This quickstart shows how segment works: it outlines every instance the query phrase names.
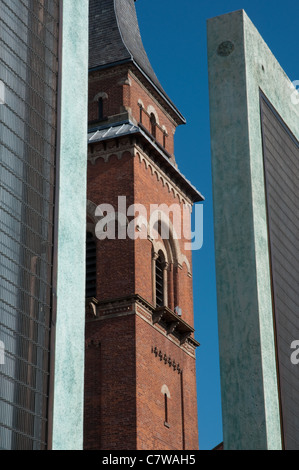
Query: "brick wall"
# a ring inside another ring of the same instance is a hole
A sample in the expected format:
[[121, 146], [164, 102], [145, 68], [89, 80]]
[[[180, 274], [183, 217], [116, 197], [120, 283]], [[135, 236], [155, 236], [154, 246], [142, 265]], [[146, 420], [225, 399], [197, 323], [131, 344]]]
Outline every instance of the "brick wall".
[[[157, 100], [153, 99], [153, 96], [146, 87], [141, 84], [133, 73], [129, 71], [127, 67], [123, 66], [99, 72], [95, 72], [90, 76], [89, 83], [89, 122], [97, 121], [98, 117], [98, 103], [95, 97], [100, 93], [105, 93], [108, 97], [103, 99], [103, 113], [104, 117], [112, 119], [112, 116], [118, 115], [128, 110], [131, 119], [136, 123], [140, 123], [140, 108], [139, 103], [142, 101], [145, 112], [142, 113], [142, 123], [149, 132], [151, 131], [150, 120], [146, 112], [154, 108], [157, 117], [158, 124], [156, 134], [157, 141], [163, 146], [164, 142], [162, 128], [167, 131], [167, 135], [165, 142], [165, 148], [169, 154], [173, 155], [174, 151], [174, 137], [176, 125], [169, 115], [165, 114], [165, 110]], [[100, 125], [104, 125], [107, 121], [103, 120]]]
[[[177, 338], [168, 336], [161, 326], [152, 324], [150, 307], [144, 317], [136, 312], [123, 312], [111, 304], [107, 315], [100, 313], [97, 319], [88, 319], [86, 327], [85, 412], [85, 449], [119, 450], [130, 449], [166, 450], [171, 449], [198, 449], [196, 396], [195, 361], [180, 344]], [[117, 208], [119, 196], [127, 196], [127, 207], [134, 203], [143, 204], [150, 215], [150, 204], [184, 205], [183, 196], [178, 196], [168, 183], [164, 185], [158, 173], [138, 158], [136, 143], [129, 138], [123, 137], [110, 142], [94, 144], [93, 155], [104, 155], [106, 160], [97, 158], [94, 164], [88, 163], [88, 199], [96, 205], [105, 203]], [[97, 241], [97, 299], [101, 302], [137, 294], [153, 305], [155, 300], [153, 294], [152, 262], [153, 244], [149, 239], [127, 240], [111, 240]], [[145, 109], [155, 109], [161, 127], [165, 126], [168, 132], [167, 151], [173, 154], [173, 137], [176, 126], [168, 114], [131, 72], [124, 67], [95, 73], [90, 80], [90, 96], [89, 117], [91, 121], [97, 118], [97, 105], [93, 100], [98, 91], [107, 93], [108, 99], [104, 101], [104, 114], [110, 117], [126, 111], [135, 122], [139, 122], [140, 108], [137, 101], [141, 100]], [[193, 326], [193, 304], [192, 281], [187, 265], [192, 266], [191, 252], [185, 252], [185, 239], [177, 241], [173, 257], [185, 255], [187, 261], [178, 266], [169, 264], [168, 291], [169, 306], [172, 310], [178, 302], [183, 312], [182, 319]], [[169, 427], [165, 426], [165, 406], [162, 386], [167, 386], [170, 393], [168, 404]], [[142, 125], [151, 130], [144, 113]], [[153, 352], [153, 348], [163, 353], [162, 360]], [[163, 135], [157, 132], [157, 140], [163, 145]], [[164, 356], [174, 361], [176, 365], [165, 363]], [[178, 374], [177, 363], [184, 372]], [[157, 241], [162, 243], [161, 236]]]
[[86, 352], [85, 385], [84, 450], [136, 450], [136, 371], [135, 332], [135, 320], [133, 315], [129, 316], [117, 317], [110, 319], [86, 322]]
[[[182, 210], [183, 203], [169, 191], [168, 187], [163, 185], [162, 181], [157, 179], [157, 175], [152, 173], [151, 168], [146, 168], [145, 164], [137, 158], [134, 161], [134, 187], [135, 201], [144, 205], [149, 216], [151, 204], [165, 204], [169, 207], [174, 204], [179, 204], [182, 215]], [[152, 293], [151, 262], [152, 243], [147, 240], [137, 240], [135, 244], [135, 254], [136, 292], [140, 293], [148, 302], [153, 302]], [[192, 326], [194, 322], [193, 317], [193, 290], [192, 279], [188, 275], [188, 269], [184, 263], [181, 270], [173, 267], [174, 280], [170, 289], [170, 298], [172, 293], [171, 288], [174, 289], [176, 283], [177, 287], [176, 299], [183, 312], [183, 319]], [[183, 236], [182, 239], [177, 241], [179, 245], [181, 253], [186, 255], [191, 267], [192, 263], [191, 251], [185, 251], [185, 246], [186, 240]], [[170, 212], [170, 219], [173, 223], [173, 216]], [[183, 216], [180, 221], [183, 225]]]
[[[136, 317], [136, 357], [137, 379], [137, 443], [138, 449], [167, 450], [167, 449], [182, 450], [184, 441], [186, 450], [196, 450], [198, 446], [196, 400], [196, 386], [194, 382], [195, 360], [184, 352], [178, 345], [173, 343], [160, 332], [154, 329], [142, 319]], [[165, 415], [164, 396], [161, 390], [165, 384], [168, 388], [171, 396], [168, 400], [168, 421], [169, 427], [165, 427]], [[176, 362], [183, 371], [183, 376], [167, 362], [166, 358]], [[155, 347], [162, 352], [162, 359], [151, 351]], [[182, 397], [184, 405], [184, 413], [182, 409]], [[187, 382], [191, 380], [191, 384]]]
[[[126, 240], [109, 240], [97, 241], [97, 298], [103, 300], [133, 294], [135, 290], [134, 245], [133, 241], [127, 238]], [[110, 157], [109, 162], [105, 163], [103, 159], [98, 159], [94, 165], [88, 164], [88, 185], [87, 198], [97, 206], [101, 204], [111, 204], [117, 211], [118, 203], [118, 196], [126, 196], [128, 204], [133, 204], [134, 198], [133, 173], [133, 160], [130, 153], [127, 151], [119, 161], [116, 156]]]

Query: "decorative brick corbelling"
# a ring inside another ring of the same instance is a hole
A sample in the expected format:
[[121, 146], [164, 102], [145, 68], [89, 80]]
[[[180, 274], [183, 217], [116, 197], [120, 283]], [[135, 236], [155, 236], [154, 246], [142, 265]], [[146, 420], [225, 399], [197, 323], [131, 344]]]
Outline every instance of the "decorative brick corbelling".
[[[107, 164], [114, 155], [120, 160], [128, 152], [139, 158], [140, 163], [144, 162], [145, 168], [150, 170], [152, 176], [156, 176], [157, 180], [162, 183], [163, 187], [167, 187], [169, 193], [172, 192], [174, 199], [178, 198], [179, 202], [185, 204], [189, 209], [191, 214], [193, 204], [190, 198], [178, 186], [173, 183], [173, 181], [159, 165], [153, 161], [149, 152], [147, 152], [135, 143], [131, 143], [128, 138], [126, 139], [115, 139], [108, 143], [105, 150], [105, 146], [97, 144], [93, 144], [93, 151], [88, 151], [88, 160], [94, 165], [98, 158], [102, 158]], [[117, 150], [119, 147], [123, 147], [123, 149]], [[125, 146], [126, 150], [123, 150]]]
[[174, 370], [176, 373], [181, 374], [183, 371], [180, 365], [175, 359], [158, 349], [157, 346], [152, 346], [151, 351], [151, 353], [163, 363]]
[[[108, 163], [111, 158], [116, 156], [118, 160], [121, 160], [125, 154], [128, 154], [129, 150], [125, 150], [113, 151], [112, 153], [110, 148], [108, 151], [95, 152], [94, 154], [90, 153], [89, 152], [88, 158], [88, 162], [89, 160], [92, 165], [95, 165], [96, 161], [100, 158], [101, 158], [106, 162], [104, 163]], [[124, 146], [126, 146], [125, 143]], [[132, 152], [131, 155], [132, 157]]]
[[137, 144], [135, 144], [134, 149], [134, 156], [138, 156], [140, 163], [144, 162], [146, 169], [151, 171], [151, 176], [156, 176], [157, 180], [162, 183], [163, 187], [167, 187], [169, 193], [173, 193], [173, 198], [178, 198], [179, 202], [185, 204], [189, 209], [191, 214], [193, 204], [191, 200], [178, 186], [174, 184], [172, 179], [165, 173], [161, 167], [154, 162], [149, 153], [144, 150]]

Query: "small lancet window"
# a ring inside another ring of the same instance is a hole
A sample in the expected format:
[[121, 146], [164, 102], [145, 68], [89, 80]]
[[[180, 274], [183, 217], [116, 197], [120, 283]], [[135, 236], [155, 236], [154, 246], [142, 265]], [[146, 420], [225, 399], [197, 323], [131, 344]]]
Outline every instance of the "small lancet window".
[[103, 109], [103, 99], [101, 96], [98, 100], [98, 119], [101, 120], [102, 120], [104, 116]]
[[164, 398], [165, 414], [165, 425], [169, 424], [168, 423], [168, 397], [166, 393], [164, 394]]
[[171, 397], [170, 394], [168, 387], [165, 385], [163, 385], [161, 392], [162, 392], [164, 399], [164, 425], [168, 428], [170, 428], [169, 421], [169, 405], [170, 401], [169, 401]]
[[156, 129], [157, 123], [155, 115], [152, 113], [151, 112], [150, 119], [151, 133], [154, 138], [156, 138]]
[[96, 243], [94, 235], [90, 232], [87, 232], [86, 237], [86, 298], [96, 297]]

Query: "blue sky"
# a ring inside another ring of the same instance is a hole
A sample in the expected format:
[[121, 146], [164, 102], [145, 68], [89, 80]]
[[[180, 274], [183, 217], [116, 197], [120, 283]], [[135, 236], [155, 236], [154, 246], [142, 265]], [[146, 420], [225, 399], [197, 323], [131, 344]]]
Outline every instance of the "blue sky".
[[213, 207], [211, 177], [209, 112], [209, 100], [207, 56], [206, 23], [207, 19], [236, 10], [244, 9], [263, 37], [291, 80], [299, 80], [298, 41], [298, 21], [299, 7], [296, 2], [289, 0], [280, 1], [258, 0], [215, 0], [211, 1], [191, 0], [137, 0], [136, 5], [143, 42], [153, 67], [163, 87], [171, 99], [187, 119], [187, 125], [178, 128], [175, 140], [175, 149], [176, 159], [181, 171], [201, 192], [205, 197], [204, 210], [204, 246], [200, 251], [194, 252], [193, 261], [196, 339], [202, 344], [197, 353], [197, 372], [199, 431], [199, 443], [202, 450], [212, 449], [223, 440], [222, 429], [219, 365], [217, 310], [214, 249], [213, 216]]

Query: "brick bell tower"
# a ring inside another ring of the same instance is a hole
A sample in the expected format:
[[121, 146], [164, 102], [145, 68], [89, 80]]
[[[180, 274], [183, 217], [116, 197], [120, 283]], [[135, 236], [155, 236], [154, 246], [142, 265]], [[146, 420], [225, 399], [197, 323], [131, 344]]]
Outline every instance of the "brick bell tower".
[[[149, 62], [141, 40], [135, 8], [134, 0], [90, 0], [89, 132], [88, 137], [88, 185], [86, 320], [85, 412], [84, 446], [85, 450], [196, 450], [198, 445], [195, 352], [198, 344], [194, 338], [193, 316], [192, 269], [191, 251], [186, 250], [186, 239], [179, 235], [181, 220], [190, 225], [190, 210], [193, 204], [204, 199], [179, 171], [174, 156], [174, 134], [177, 126], [186, 122], [163, 90]], [[117, 217], [115, 239], [111, 235], [107, 216], [109, 207], [114, 207]], [[151, 206], [164, 204], [165, 211], [159, 209], [156, 223], [151, 225]], [[179, 217], [166, 213], [174, 204]], [[136, 214], [127, 209], [134, 204], [140, 205]], [[96, 211], [96, 207], [106, 203], [106, 210]], [[140, 215], [129, 237], [129, 228]]]

